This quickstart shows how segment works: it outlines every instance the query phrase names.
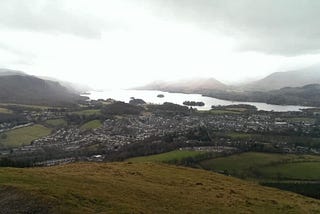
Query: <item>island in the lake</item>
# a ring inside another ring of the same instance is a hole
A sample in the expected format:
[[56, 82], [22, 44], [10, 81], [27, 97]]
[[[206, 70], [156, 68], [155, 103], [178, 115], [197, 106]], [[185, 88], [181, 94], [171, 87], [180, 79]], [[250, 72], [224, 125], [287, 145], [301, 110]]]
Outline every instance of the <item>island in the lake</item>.
[[159, 98], [163, 98], [166, 97], [162, 94], [158, 94], [157, 97]]
[[190, 106], [204, 106], [205, 104], [206, 103], [199, 101], [201, 102], [191, 101], [185, 101], [184, 100], [183, 105]]

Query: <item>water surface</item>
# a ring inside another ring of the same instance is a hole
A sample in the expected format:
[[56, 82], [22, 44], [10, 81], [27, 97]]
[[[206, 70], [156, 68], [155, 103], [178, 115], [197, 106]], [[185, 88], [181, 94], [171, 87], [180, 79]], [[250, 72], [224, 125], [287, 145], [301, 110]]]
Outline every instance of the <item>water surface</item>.
[[[182, 105], [184, 101], [189, 101], [204, 102], [206, 105], [199, 107], [195, 107], [199, 110], [210, 110], [212, 105], [218, 106], [219, 105], [223, 106], [227, 105], [242, 104], [247, 104], [255, 106], [260, 110], [284, 112], [285, 111], [299, 111], [300, 109], [311, 108], [303, 106], [283, 105], [274, 105], [265, 103], [255, 102], [241, 102], [218, 99], [210, 97], [203, 96], [200, 94], [194, 94], [172, 93], [159, 91], [147, 90], [107, 90], [103, 91], [93, 91], [88, 95], [84, 95], [89, 97], [94, 100], [101, 99], [106, 99], [111, 98], [120, 101], [129, 102], [132, 97], [142, 99], [148, 103], [158, 104], [162, 104], [165, 102], [169, 102], [177, 104]], [[164, 99], [156, 96], [160, 94], [164, 94]]]

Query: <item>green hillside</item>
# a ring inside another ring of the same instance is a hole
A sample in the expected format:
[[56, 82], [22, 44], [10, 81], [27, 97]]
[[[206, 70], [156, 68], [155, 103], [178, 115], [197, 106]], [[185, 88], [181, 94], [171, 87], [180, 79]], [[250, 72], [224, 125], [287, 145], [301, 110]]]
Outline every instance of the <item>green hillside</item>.
[[80, 163], [53, 167], [20, 169], [12, 168], [0, 168], [0, 203], [1, 211], [7, 213], [17, 213], [21, 212], [30, 213], [269, 213], [320, 213], [320, 201], [295, 194], [261, 186], [234, 178], [206, 171], [153, 163], [125, 163]]
[[34, 76], [26, 75], [9, 75], [5, 76], [0, 76], [0, 102], [5, 103], [13, 103], [33, 105], [39, 105], [62, 106], [74, 104], [81, 100], [84, 100], [85, 98], [81, 96], [70, 91], [59, 83], [54, 81], [46, 80], [41, 79]]

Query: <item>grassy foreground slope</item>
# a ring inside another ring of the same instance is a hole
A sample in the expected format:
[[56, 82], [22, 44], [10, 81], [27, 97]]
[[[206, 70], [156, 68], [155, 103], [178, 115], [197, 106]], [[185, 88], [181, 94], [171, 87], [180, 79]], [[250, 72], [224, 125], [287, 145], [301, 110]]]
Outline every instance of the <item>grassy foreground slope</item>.
[[18, 213], [21, 209], [33, 213], [320, 213], [320, 201], [295, 194], [261, 186], [237, 179], [201, 170], [151, 163], [123, 163], [80, 163], [54, 167], [18, 169], [12, 168], [0, 168], [0, 204], [1, 210], [7, 213]]

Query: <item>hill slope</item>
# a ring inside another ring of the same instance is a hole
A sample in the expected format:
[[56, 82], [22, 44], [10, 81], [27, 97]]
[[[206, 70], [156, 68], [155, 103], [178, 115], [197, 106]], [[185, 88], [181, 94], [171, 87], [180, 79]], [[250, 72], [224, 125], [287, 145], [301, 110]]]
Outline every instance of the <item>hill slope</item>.
[[25, 72], [19, 71], [8, 69], [0, 68], [0, 76], [4, 76], [19, 75], [24, 76], [27, 74], [23, 73]]
[[71, 92], [57, 82], [40, 79], [36, 77], [27, 75], [4, 75], [0, 77], [0, 102], [12, 103], [33, 104], [56, 105], [75, 102], [74, 101], [82, 99], [80, 96]]
[[307, 106], [320, 107], [320, 84], [312, 84], [310, 85], [306, 85], [302, 87], [286, 87], [278, 90], [266, 91], [248, 91], [244, 92], [224, 91], [213, 91], [203, 94], [205, 95], [221, 99], [231, 100], [235, 101], [254, 102], [263, 102], [271, 104], [286, 105], [300, 105]]
[[248, 84], [244, 87], [244, 89], [251, 90], [263, 90], [261, 91], [270, 90], [275, 90], [280, 89], [286, 87], [301, 87], [305, 85], [314, 84], [320, 84], [320, 65], [317, 65], [304, 69], [293, 71], [281, 72], [277, 72], [270, 75], [258, 81]]
[[195, 93], [198, 93], [209, 90], [214, 90], [218, 89], [221, 90], [226, 88], [228, 87], [219, 81], [213, 78], [197, 78], [195, 79], [191, 79], [178, 81], [168, 82], [154, 82], [143, 87], [137, 88], [139, 89], [152, 90], [157, 90], [173, 92]]
[[66, 88], [70, 91], [76, 93], [84, 93], [93, 90], [92, 88], [86, 85], [82, 84], [75, 83], [67, 81], [60, 80], [52, 77], [44, 76], [38, 76], [38, 78], [45, 80], [57, 82], [61, 84], [62, 86]]
[[320, 106], [320, 84], [309, 84], [311, 85], [306, 85], [302, 87], [288, 87], [277, 90], [267, 92], [265, 96], [268, 97], [265, 101], [270, 103], [271, 102], [280, 104], [285, 103], [289, 103], [295, 105], [316, 106]]
[[6, 168], [0, 168], [0, 212], [15, 213], [23, 208], [31, 213], [153, 213], [319, 213], [320, 207], [320, 201], [291, 193], [265, 187], [206, 171], [158, 164], [144, 163], [79, 163], [55, 167], [22, 169]]

